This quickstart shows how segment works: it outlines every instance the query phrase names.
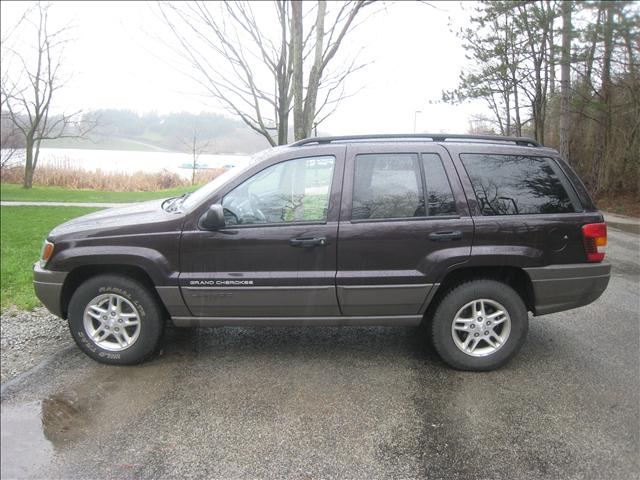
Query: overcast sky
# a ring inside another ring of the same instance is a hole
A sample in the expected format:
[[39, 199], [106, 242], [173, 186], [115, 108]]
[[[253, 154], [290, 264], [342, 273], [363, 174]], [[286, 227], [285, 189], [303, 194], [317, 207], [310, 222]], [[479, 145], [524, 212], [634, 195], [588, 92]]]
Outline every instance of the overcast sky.
[[[468, 115], [482, 111], [482, 105], [454, 106], [438, 103], [442, 90], [455, 88], [465, 57], [459, 39], [449, 31], [449, 17], [458, 26], [465, 23], [468, 13], [463, 11], [459, 2], [432, 2], [433, 6], [410, 2], [395, 2], [369, 19], [350, 35], [344, 45], [346, 54], [354, 54], [362, 47], [363, 60], [374, 62], [348, 80], [348, 90], [355, 91], [361, 89], [357, 95], [346, 100], [332, 117], [320, 129], [332, 134], [412, 132], [414, 127], [414, 111], [422, 111], [417, 116], [417, 131], [464, 133], [468, 129]], [[161, 113], [173, 111], [221, 111], [206, 102], [195, 84], [172, 66], [166, 47], [154, 37], [163, 31], [150, 3], [138, 2], [54, 2], [50, 12], [54, 25], [62, 25], [72, 21], [74, 42], [67, 48], [65, 66], [73, 72], [73, 78], [57, 99], [57, 107], [68, 109], [124, 108], [140, 112], [155, 111]], [[3, 36], [25, 9], [26, 3], [2, 1], [0, 5]], [[27, 39], [11, 38], [17, 48]]]

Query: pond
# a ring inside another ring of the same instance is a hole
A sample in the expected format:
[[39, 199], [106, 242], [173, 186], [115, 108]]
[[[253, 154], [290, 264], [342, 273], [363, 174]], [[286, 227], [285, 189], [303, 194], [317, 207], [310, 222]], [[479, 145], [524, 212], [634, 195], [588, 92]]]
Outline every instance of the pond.
[[[41, 148], [38, 166], [47, 165], [75, 169], [77, 168], [90, 171], [99, 170], [106, 172], [117, 172], [132, 173], [137, 171], [150, 172], [168, 171], [176, 173], [185, 178], [190, 178], [193, 158], [190, 154], [177, 152], [154, 151], [101, 150], [85, 149]], [[223, 154], [201, 154], [196, 161], [199, 168], [229, 168], [246, 162], [251, 158], [247, 155]]]

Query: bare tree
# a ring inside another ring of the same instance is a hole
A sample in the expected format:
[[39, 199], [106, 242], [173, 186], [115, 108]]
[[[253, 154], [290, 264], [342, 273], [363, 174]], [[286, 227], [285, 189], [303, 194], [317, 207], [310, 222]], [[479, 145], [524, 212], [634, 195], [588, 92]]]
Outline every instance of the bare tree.
[[194, 185], [195, 183], [196, 172], [199, 167], [197, 161], [200, 156], [210, 146], [210, 141], [201, 139], [197, 125], [194, 125], [192, 132], [188, 139], [184, 140], [182, 143], [187, 148], [192, 160], [191, 165], [192, 173], [191, 184]]
[[83, 136], [94, 127], [94, 122], [87, 122], [82, 116], [82, 112], [54, 114], [51, 110], [52, 102], [57, 91], [64, 87], [68, 79], [63, 77], [61, 69], [64, 48], [70, 40], [67, 26], [51, 32], [49, 24], [49, 4], [37, 3], [24, 14], [22, 22], [27, 31], [21, 32], [23, 36], [33, 33], [35, 37], [35, 51], [32, 56], [28, 48], [7, 48], [13, 63], [5, 74], [3, 70], [2, 95], [8, 118], [19, 134], [24, 137], [25, 153], [25, 167], [23, 187], [31, 188], [39, 157], [41, 142], [48, 139]]
[[[346, 35], [356, 26], [355, 19], [370, 0], [359, 0], [336, 3], [333, 14], [324, 0], [316, 3], [278, 0], [270, 4], [228, 1], [211, 4], [200, 1], [184, 3], [159, 2], [159, 12], [176, 42], [172, 48], [186, 63], [187, 73], [203, 87], [211, 97], [261, 135], [272, 145], [288, 143], [289, 115], [294, 109], [294, 130], [296, 139], [310, 135], [313, 127], [318, 125], [334, 111], [340, 101], [347, 96], [344, 86], [346, 78], [364, 65], [355, 60], [343, 62], [334, 71], [327, 68], [335, 57]], [[272, 136], [273, 130], [277, 131], [277, 139]]]

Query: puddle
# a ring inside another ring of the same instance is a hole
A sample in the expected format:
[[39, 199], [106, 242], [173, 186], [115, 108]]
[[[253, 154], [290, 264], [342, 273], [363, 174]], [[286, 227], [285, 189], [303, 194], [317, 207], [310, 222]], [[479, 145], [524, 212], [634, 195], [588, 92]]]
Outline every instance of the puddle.
[[50, 463], [54, 453], [53, 445], [46, 438], [42, 427], [41, 414], [41, 402], [30, 402], [21, 404], [1, 407], [1, 422], [0, 467], [3, 478], [19, 478], [24, 477]]
[[101, 436], [108, 436], [151, 406], [170, 386], [166, 381], [173, 382], [167, 374], [173, 368], [164, 368], [157, 364], [137, 367], [120, 367], [98, 366], [91, 368], [88, 374], [43, 399], [14, 403], [10, 401], [3, 402], [1, 408], [1, 463], [2, 478], [17, 478], [32, 477], [52, 465], [56, 457], [80, 449], [94, 441], [97, 433]]

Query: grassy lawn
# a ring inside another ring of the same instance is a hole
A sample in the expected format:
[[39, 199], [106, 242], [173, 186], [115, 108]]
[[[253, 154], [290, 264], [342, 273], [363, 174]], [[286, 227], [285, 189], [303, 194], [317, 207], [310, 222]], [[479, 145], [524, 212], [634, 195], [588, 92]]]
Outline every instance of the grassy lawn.
[[32, 265], [38, 260], [43, 241], [51, 229], [59, 224], [76, 217], [98, 210], [94, 208], [64, 207], [47, 207], [25, 206], [8, 207], [4, 206], [0, 208], [1, 236], [0, 289], [1, 305], [3, 309], [11, 305], [24, 309], [31, 309], [40, 304], [34, 293], [32, 282]]
[[115, 192], [79, 189], [68, 189], [60, 187], [34, 187], [28, 190], [17, 184], [10, 184], [2, 183], [0, 186], [0, 200], [5, 201], [49, 201], [72, 202], [94, 202], [121, 203], [136, 202], [170, 197], [180, 195], [185, 192], [193, 190], [198, 187], [180, 187], [152, 192]]

